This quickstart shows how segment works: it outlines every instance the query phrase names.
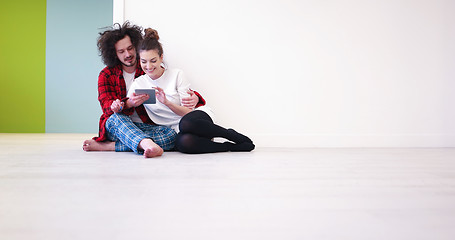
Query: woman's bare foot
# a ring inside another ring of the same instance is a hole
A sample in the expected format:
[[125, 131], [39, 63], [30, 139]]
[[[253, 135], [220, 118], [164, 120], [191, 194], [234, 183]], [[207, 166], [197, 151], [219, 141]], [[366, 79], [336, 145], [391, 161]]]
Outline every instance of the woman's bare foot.
[[144, 157], [147, 158], [151, 158], [161, 156], [163, 153], [164, 152], [162, 148], [150, 139], [146, 138], [147, 139], [143, 139], [139, 144], [139, 147], [143, 149], [144, 151]]
[[83, 144], [83, 150], [86, 151], [115, 151], [115, 142], [105, 141], [107, 142], [96, 142], [95, 140], [91, 139], [89, 140], [85, 140]]

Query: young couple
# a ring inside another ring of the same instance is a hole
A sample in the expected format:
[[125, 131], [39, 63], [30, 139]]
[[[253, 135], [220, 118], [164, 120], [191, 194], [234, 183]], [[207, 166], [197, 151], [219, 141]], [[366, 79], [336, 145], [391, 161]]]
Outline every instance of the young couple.
[[[250, 139], [232, 129], [227, 129], [215, 124], [212, 111], [205, 105], [205, 101], [200, 94], [190, 89], [190, 84], [185, 78], [181, 70], [166, 68], [163, 63], [163, 50], [157, 31], [152, 29], [146, 29], [144, 38], [141, 27], [127, 23], [117, 24], [112, 28], [101, 33], [98, 39], [98, 47], [106, 67], [100, 73], [98, 81], [99, 100], [103, 113], [100, 119], [99, 136], [89, 140], [84, 141], [83, 147], [84, 151], [133, 151], [143, 155], [147, 158], [161, 156], [164, 151], [176, 150], [185, 153], [208, 153], [232, 151], [252, 151], [255, 147]], [[135, 89], [156, 89], [156, 104], [143, 104], [150, 97], [145, 94], [136, 94]], [[228, 140], [222, 143], [212, 141], [217, 136]]]

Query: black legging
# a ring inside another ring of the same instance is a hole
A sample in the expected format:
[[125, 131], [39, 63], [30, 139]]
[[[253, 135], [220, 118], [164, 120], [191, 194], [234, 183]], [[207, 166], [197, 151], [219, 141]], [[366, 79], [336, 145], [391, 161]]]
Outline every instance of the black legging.
[[[203, 111], [195, 110], [183, 116], [179, 124], [180, 132], [177, 136], [176, 141], [176, 149], [181, 152], [186, 153], [208, 153], [234, 151], [252, 151], [255, 147], [251, 139], [246, 136], [239, 133], [232, 129], [226, 129], [213, 123], [213, 121], [209, 115]], [[215, 137], [221, 137], [230, 141], [222, 143], [218, 143], [211, 140]]]

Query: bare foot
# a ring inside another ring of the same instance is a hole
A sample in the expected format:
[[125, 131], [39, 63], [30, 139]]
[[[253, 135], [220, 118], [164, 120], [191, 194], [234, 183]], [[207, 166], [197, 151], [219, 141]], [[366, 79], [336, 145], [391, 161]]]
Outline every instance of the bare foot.
[[85, 140], [83, 144], [83, 150], [86, 151], [115, 151], [115, 142], [105, 141], [107, 142], [96, 142], [95, 140], [91, 139], [89, 140]]
[[139, 147], [143, 149], [144, 151], [144, 157], [147, 158], [151, 158], [161, 156], [163, 153], [164, 152], [162, 148], [150, 139], [146, 138], [147, 139], [143, 139], [139, 144]]
[[151, 158], [161, 156], [163, 154], [163, 150], [161, 149], [146, 149], [144, 152], [144, 157], [147, 158]]

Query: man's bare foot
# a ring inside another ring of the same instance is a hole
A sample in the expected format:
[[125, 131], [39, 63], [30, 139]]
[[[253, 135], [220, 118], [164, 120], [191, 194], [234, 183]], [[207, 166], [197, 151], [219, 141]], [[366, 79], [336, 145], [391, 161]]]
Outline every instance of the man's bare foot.
[[161, 149], [146, 149], [144, 152], [144, 157], [147, 158], [151, 158], [161, 156], [163, 154], [163, 150]]
[[115, 142], [105, 141], [107, 142], [96, 142], [95, 140], [91, 139], [89, 140], [85, 140], [83, 144], [83, 150], [86, 151], [115, 151]]
[[139, 147], [144, 150], [144, 157], [147, 158], [151, 158], [161, 156], [163, 153], [164, 152], [162, 148], [150, 139], [146, 138], [147, 139], [143, 139], [139, 144]]

